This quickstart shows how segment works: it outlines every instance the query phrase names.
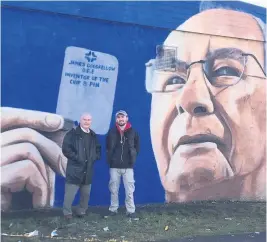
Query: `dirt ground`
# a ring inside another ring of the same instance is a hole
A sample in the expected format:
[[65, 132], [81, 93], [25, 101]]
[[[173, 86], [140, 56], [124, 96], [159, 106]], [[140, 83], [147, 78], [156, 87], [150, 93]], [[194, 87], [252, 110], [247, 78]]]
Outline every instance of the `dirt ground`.
[[[117, 216], [104, 218], [108, 210], [102, 207], [90, 207], [87, 215], [83, 218], [74, 218], [68, 222], [61, 216], [61, 210], [58, 209], [2, 213], [1, 226], [1, 241], [66, 241], [153, 241], [167, 240], [190, 237], [200, 235], [240, 234], [246, 232], [256, 233], [266, 231], [266, 203], [254, 202], [194, 202], [196, 203], [184, 204], [154, 205], [142, 206], [137, 208], [137, 213], [139, 220], [131, 220], [125, 216], [125, 210], [121, 209], [120, 213]], [[38, 231], [38, 236], [29, 238], [26, 234], [36, 230]], [[51, 232], [55, 230], [58, 236], [51, 238]]]

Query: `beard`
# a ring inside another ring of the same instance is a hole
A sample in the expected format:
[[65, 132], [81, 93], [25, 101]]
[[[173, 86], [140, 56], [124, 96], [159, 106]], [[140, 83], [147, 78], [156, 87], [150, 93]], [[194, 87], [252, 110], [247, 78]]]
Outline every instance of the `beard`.
[[122, 121], [120, 122], [117, 123], [117, 124], [122, 127], [122, 126], [126, 125], [126, 122]]

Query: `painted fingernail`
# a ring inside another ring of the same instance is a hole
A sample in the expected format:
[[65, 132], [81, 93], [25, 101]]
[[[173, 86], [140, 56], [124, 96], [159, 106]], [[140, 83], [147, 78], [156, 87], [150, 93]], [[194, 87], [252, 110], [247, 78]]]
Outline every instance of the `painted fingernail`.
[[56, 115], [50, 114], [52, 115], [47, 115], [45, 118], [45, 122], [47, 126], [52, 128], [57, 129], [63, 127], [64, 122], [63, 118], [57, 115]]

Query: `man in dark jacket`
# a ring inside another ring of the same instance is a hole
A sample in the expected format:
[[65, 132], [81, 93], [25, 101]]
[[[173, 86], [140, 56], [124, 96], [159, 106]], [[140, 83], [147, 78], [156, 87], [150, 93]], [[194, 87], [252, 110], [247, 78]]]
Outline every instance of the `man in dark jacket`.
[[72, 218], [72, 211], [71, 207], [76, 194], [79, 188], [81, 194], [80, 203], [77, 210], [77, 216], [83, 216], [88, 208], [88, 204], [91, 187], [92, 178], [93, 172], [93, 165], [95, 161], [100, 159], [101, 152], [101, 148], [98, 142], [96, 134], [90, 129], [92, 118], [90, 114], [82, 114], [80, 121], [80, 125], [74, 129], [68, 132], [64, 138], [62, 149], [63, 153], [68, 159], [66, 174], [65, 194], [64, 198], [63, 213], [66, 218]]
[[128, 121], [128, 116], [126, 112], [121, 110], [116, 113], [116, 126], [109, 130], [106, 141], [107, 153], [107, 161], [110, 167], [110, 178], [109, 187], [111, 194], [111, 204], [109, 210], [111, 215], [116, 214], [119, 206], [119, 202], [118, 195], [120, 184], [121, 176], [123, 177], [123, 181], [125, 190], [125, 201], [128, 217], [135, 217], [135, 207], [133, 194], [135, 189], [135, 184], [133, 167], [136, 160], [137, 155], [139, 152], [139, 138], [137, 132], [133, 129]]

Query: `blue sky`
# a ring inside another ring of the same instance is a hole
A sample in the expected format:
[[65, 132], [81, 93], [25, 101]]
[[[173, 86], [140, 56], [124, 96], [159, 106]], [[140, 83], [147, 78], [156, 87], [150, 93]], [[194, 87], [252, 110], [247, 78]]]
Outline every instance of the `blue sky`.
[[265, 0], [243, 0], [241, 1], [253, 4], [267, 8], [267, 1]]

